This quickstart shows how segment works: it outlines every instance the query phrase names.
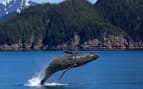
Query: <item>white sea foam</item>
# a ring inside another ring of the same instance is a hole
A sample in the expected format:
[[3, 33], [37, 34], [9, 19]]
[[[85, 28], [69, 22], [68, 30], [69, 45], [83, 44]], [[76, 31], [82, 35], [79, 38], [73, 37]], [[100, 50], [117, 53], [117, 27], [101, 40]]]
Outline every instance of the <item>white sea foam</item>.
[[[28, 83], [24, 84], [25, 86], [34, 87], [40, 87], [43, 85], [40, 85], [40, 80], [42, 79], [37, 78], [33, 78], [29, 80], [28, 79]], [[65, 86], [69, 84], [66, 84], [54, 82], [50, 82], [52, 83], [45, 83], [43, 86]]]
[[[28, 80], [29, 81], [25, 84], [24, 85], [24, 86], [37, 87], [41, 87], [42, 85], [41, 86], [40, 82], [42, 78], [43, 74], [41, 71], [40, 73]], [[69, 84], [66, 84], [54, 82], [50, 82], [52, 83], [46, 83], [42, 86], [65, 86]]]
[[40, 83], [40, 82], [42, 78], [40, 72], [39, 74], [35, 76], [28, 80], [29, 81], [25, 84], [23, 85], [28, 86], [41, 86]]

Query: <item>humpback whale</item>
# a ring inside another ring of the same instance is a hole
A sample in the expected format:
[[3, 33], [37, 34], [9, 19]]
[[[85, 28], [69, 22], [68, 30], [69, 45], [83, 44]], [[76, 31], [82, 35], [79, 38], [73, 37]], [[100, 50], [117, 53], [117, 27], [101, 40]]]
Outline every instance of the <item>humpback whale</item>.
[[43, 85], [49, 77], [53, 75], [54, 73], [64, 70], [59, 79], [61, 79], [65, 73], [67, 71], [73, 68], [81, 66], [86, 64], [97, 59], [99, 56], [96, 54], [80, 54], [70, 51], [66, 50], [63, 52], [67, 53], [65, 55], [54, 60], [49, 64], [45, 71], [45, 73], [43, 77], [40, 82], [41, 85]]

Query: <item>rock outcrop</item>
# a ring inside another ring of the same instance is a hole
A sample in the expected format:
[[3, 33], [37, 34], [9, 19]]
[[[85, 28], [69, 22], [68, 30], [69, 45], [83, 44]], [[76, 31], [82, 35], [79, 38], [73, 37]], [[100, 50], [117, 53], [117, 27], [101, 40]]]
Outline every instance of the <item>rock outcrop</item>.
[[118, 50], [135, 49], [143, 49], [143, 42], [137, 42], [130, 40], [127, 39], [121, 36], [113, 36], [115, 35], [103, 36], [103, 37], [99, 39], [100, 38], [97, 38], [90, 40], [80, 43], [80, 37], [79, 35], [75, 35], [73, 39], [65, 43], [61, 44], [51, 47], [47, 46], [49, 45], [44, 45], [42, 44], [42, 40], [39, 40], [39, 42], [35, 44], [31, 40], [31, 43], [29, 44], [25, 44], [27, 43], [21, 44], [23, 43], [9, 45], [5, 44], [6, 45], [0, 45], [0, 50], [9, 51], [25, 51], [38, 50], [36, 51], [41, 50], [61, 50], [65, 49], [78, 50]]

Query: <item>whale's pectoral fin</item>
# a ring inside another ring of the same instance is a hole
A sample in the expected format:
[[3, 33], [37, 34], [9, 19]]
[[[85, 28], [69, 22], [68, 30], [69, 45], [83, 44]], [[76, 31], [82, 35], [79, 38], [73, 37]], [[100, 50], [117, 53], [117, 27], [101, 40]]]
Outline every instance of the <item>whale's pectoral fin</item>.
[[68, 50], [64, 50], [64, 53], [69, 54], [76, 54], [78, 53]]
[[58, 80], [62, 80], [61, 79], [67, 71], [68, 71], [72, 68], [67, 68], [69, 69], [64, 70], [60, 76]]

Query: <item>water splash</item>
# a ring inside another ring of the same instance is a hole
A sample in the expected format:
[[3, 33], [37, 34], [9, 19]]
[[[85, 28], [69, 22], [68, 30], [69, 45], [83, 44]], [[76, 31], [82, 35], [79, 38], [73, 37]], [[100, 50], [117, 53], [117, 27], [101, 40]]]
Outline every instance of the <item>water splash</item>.
[[[28, 81], [25, 85], [24, 83], [24, 86], [37, 87], [41, 87], [42, 85], [40, 83], [41, 79], [42, 81], [43, 76], [43, 72], [39, 72], [39, 73], [30, 79]], [[65, 86], [69, 84], [66, 84], [54, 82], [50, 82], [52, 83], [46, 83], [42, 86]]]
[[[42, 68], [40, 72], [35, 74], [32, 78], [28, 80], [26, 84], [23, 85], [26, 86], [37, 87], [41, 87], [42, 85], [40, 83], [43, 78], [43, 76], [46, 74], [44, 73], [46, 69], [49, 65], [49, 63], [53, 60], [53, 58], [52, 59], [51, 61], [50, 60], [47, 66], [47, 64]], [[67, 84], [59, 83], [55, 82], [50, 82], [52, 83], [46, 83], [42, 86], [64, 86], [69, 84]], [[57, 57], [54, 58], [55, 60]]]
[[30, 79], [28, 81], [26, 84], [23, 85], [27, 86], [41, 86], [40, 83], [40, 82], [42, 78], [42, 74], [43, 75], [41, 72], [39, 73]]

